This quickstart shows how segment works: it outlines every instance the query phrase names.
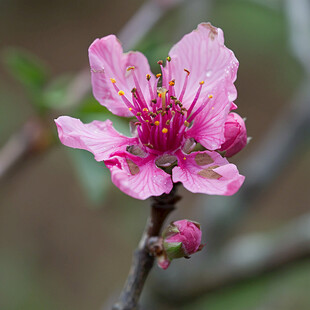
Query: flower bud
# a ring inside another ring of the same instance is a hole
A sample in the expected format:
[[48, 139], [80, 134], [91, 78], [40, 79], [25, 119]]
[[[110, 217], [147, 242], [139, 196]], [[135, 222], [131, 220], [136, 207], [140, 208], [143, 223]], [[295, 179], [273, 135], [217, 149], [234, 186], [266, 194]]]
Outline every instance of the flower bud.
[[157, 262], [159, 266], [163, 269], [167, 269], [173, 259], [184, 257], [187, 258], [192, 254], [202, 249], [201, 241], [201, 237], [202, 233], [200, 229], [200, 224], [196, 222], [187, 220], [180, 220], [172, 223], [167, 227], [163, 233], [163, 253], [157, 258]]
[[247, 134], [245, 125], [244, 121], [237, 113], [230, 112], [225, 123], [225, 127], [224, 132], [225, 142], [221, 146], [221, 147], [218, 151], [225, 152], [225, 157], [231, 157], [243, 149], [247, 144]]

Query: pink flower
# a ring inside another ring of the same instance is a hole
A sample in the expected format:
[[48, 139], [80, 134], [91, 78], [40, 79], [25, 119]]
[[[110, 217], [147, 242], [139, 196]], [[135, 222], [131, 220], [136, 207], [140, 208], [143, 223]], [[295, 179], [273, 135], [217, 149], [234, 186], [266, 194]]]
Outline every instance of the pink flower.
[[244, 120], [237, 114], [233, 112], [229, 114], [225, 123], [225, 128], [224, 132], [225, 142], [221, 145], [220, 151], [225, 152], [225, 157], [231, 157], [243, 149], [247, 144], [247, 134]]
[[160, 268], [165, 269], [169, 267], [170, 263], [173, 259], [185, 257], [188, 258], [189, 256], [202, 249], [201, 240], [202, 232], [201, 232], [199, 223], [187, 220], [181, 220], [173, 222], [169, 225], [163, 233], [163, 253], [157, 257], [157, 262]]
[[[116, 115], [136, 118], [134, 136], [126, 137], [117, 132], [112, 126], [112, 122], [108, 120], [104, 122], [94, 121], [89, 124], [83, 124], [80, 120], [65, 116], [59, 117], [56, 122], [61, 143], [70, 147], [84, 149], [93, 153], [97, 161], [103, 161], [110, 170], [113, 183], [128, 195], [138, 199], [144, 199], [170, 192], [174, 182], [181, 182], [191, 192], [221, 195], [232, 195], [239, 189], [244, 180], [244, 176], [240, 175], [235, 165], [231, 164], [217, 152], [225, 140], [224, 127], [230, 110], [236, 108], [233, 102], [236, 98], [236, 90], [233, 84], [236, 78], [238, 62], [232, 51], [224, 46], [224, 39], [222, 30], [203, 22], [196, 30], [186, 35], [170, 50], [165, 67], [160, 60], [161, 73], [154, 76], [144, 55], [138, 52], [131, 52], [124, 54], [120, 43], [114, 35], [95, 40], [89, 48], [93, 92], [96, 99]], [[199, 152], [193, 151], [198, 142], [207, 150]]]

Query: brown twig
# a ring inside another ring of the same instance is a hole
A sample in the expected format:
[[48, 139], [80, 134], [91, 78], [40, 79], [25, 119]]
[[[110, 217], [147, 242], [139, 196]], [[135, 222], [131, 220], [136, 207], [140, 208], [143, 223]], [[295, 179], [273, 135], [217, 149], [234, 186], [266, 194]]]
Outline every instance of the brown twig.
[[16, 168], [27, 159], [32, 156], [37, 154], [41, 154], [52, 146], [54, 142], [50, 128], [50, 126], [45, 120], [37, 118], [33, 118], [26, 122], [19, 132], [15, 133], [10, 139], [2, 148], [0, 154], [0, 181], [4, 179], [4, 177], [10, 174]]
[[148, 242], [150, 238], [158, 236], [165, 220], [171, 211], [173, 211], [175, 207], [175, 203], [180, 200], [180, 196], [176, 196], [176, 184], [169, 194], [164, 194], [158, 197], [151, 197], [151, 213], [144, 232], [138, 247], [134, 252], [132, 264], [127, 280], [117, 303], [113, 306], [113, 310], [133, 310], [138, 309], [138, 302], [146, 279], [154, 263], [154, 257], [149, 254]]

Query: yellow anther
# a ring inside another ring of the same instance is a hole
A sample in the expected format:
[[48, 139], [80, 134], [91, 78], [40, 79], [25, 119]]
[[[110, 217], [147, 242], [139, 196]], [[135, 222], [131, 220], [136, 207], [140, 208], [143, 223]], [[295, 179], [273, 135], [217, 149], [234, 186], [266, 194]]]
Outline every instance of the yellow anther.
[[150, 122], [148, 121], [150, 120], [145, 120], [146, 123]]
[[129, 109], [129, 111], [132, 111], [133, 110], [130, 106]]
[[156, 78], [160, 78], [162, 75], [163, 74], [160, 73], [156, 74]]
[[188, 76], [190, 73], [190, 71], [186, 69], [183, 70], [187, 73]]
[[200, 81], [199, 84], [202, 85], [206, 82], [203, 81]]
[[185, 126], [188, 127], [189, 127], [190, 123], [189, 122], [185, 120], [184, 123]]
[[213, 95], [211, 94], [207, 96], [209, 97], [207, 98], [212, 99], [213, 97]]
[[186, 160], [188, 158], [184, 157], [183, 160]]
[[175, 85], [175, 81], [173, 80], [172, 79], [169, 83], [170, 86], [174, 86]]
[[160, 122], [159, 121], [155, 121], [154, 124], [157, 126], [159, 126]]
[[168, 132], [168, 129], [167, 128], [163, 128], [162, 130], [162, 134], [163, 132], [164, 134]]
[[127, 71], [134, 70], [136, 68], [133, 66], [131, 66], [127, 68]]
[[125, 94], [124, 91], [120, 90], [118, 93], [118, 95], [123, 96]]
[[149, 74], [147, 74], [146, 77], [148, 81], [151, 79], [151, 75]]
[[161, 98], [162, 96], [162, 94], [160, 93], [158, 93], [158, 97]]
[[170, 62], [171, 61], [171, 57], [169, 56], [165, 59]]
[[114, 78], [110, 78], [110, 79], [112, 83], [116, 83], [116, 80]]

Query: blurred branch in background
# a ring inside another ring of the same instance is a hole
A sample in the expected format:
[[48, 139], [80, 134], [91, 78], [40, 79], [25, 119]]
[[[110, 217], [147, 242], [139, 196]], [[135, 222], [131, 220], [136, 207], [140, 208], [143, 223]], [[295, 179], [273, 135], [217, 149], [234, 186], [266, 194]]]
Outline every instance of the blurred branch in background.
[[188, 281], [174, 281], [173, 287], [164, 285], [165, 287], [155, 285], [151, 288], [158, 293], [165, 300], [174, 304], [182, 305], [187, 302], [192, 302], [194, 298], [198, 297], [205, 293], [237, 283], [283, 267], [293, 262], [310, 257], [310, 213], [294, 220], [280, 229], [269, 233], [252, 234], [233, 240], [223, 247], [212, 261], [204, 262], [204, 267], [196, 271]]
[[[0, 150], [0, 182], [11, 172], [18, 171], [15, 168], [25, 164], [23, 160], [33, 157], [46, 151], [54, 145], [56, 141], [53, 137], [54, 127], [53, 118], [56, 111], [72, 111], [80, 105], [83, 99], [91, 92], [91, 88], [89, 70], [85, 69], [79, 73], [69, 82], [58, 103], [57, 107], [51, 107], [43, 104], [43, 114], [40, 105], [37, 114], [32, 120], [27, 121], [20, 131], [13, 135]], [[132, 49], [148, 32], [165, 13], [181, 3], [182, 0], [161, 1], [159, 0], [149, 0], [140, 8], [119, 33], [119, 38], [122, 42], [125, 50]]]

